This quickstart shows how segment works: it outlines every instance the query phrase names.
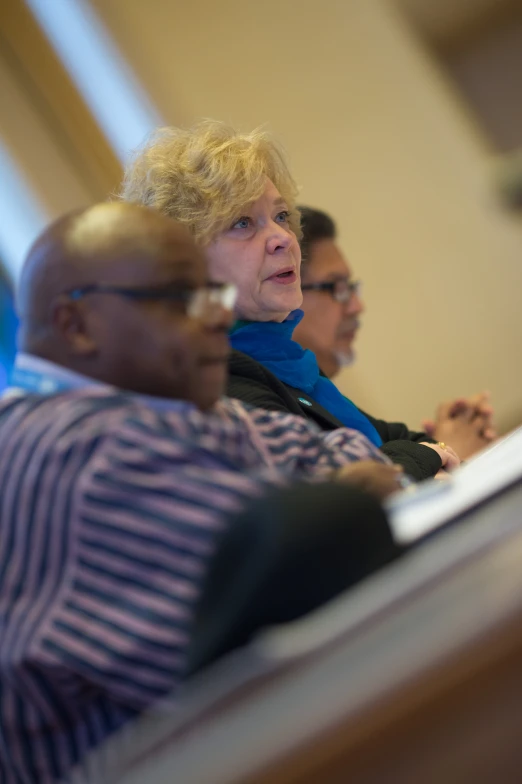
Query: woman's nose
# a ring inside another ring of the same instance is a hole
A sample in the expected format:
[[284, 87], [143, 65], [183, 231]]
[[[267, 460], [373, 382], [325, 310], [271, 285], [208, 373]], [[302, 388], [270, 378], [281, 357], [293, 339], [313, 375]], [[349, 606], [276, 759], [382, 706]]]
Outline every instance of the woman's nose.
[[285, 228], [275, 223], [273, 223], [270, 227], [267, 238], [267, 250], [270, 254], [277, 252], [278, 249], [286, 250], [291, 244], [295, 236]]

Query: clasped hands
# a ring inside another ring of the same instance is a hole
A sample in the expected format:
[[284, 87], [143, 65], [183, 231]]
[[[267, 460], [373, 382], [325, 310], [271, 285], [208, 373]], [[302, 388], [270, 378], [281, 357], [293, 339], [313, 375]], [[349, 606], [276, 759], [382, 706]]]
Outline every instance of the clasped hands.
[[425, 432], [431, 437], [450, 446], [457, 454], [461, 460], [467, 459], [477, 452], [489, 445], [497, 436], [493, 423], [493, 409], [490, 403], [490, 396], [488, 392], [483, 392], [468, 398], [459, 398], [453, 401], [442, 404], [438, 407], [435, 420], [424, 420], [422, 424]]
[[[435, 420], [423, 420], [423, 426], [427, 435], [438, 440], [437, 444], [426, 442], [420, 442], [438, 453], [442, 462], [442, 467], [435, 477], [441, 479], [447, 478], [448, 472], [459, 466], [461, 460], [468, 458], [491, 443], [497, 436], [493, 423], [493, 409], [489, 401], [489, 392], [484, 392], [468, 398], [459, 398], [453, 401], [441, 404], [438, 408]], [[404, 473], [401, 466], [366, 460], [347, 466], [336, 473], [336, 479], [353, 485], [376, 496], [382, 500], [400, 489]]]

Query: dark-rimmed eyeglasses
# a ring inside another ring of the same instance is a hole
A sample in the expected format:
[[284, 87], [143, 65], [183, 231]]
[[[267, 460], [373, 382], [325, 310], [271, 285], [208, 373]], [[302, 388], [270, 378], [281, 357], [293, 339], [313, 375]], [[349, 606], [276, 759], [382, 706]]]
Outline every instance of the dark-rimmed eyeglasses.
[[204, 318], [215, 312], [217, 308], [233, 311], [237, 296], [237, 288], [232, 284], [225, 284], [209, 282], [205, 286], [196, 288], [183, 288], [179, 286], [169, 285], [136, 288], [116, 286], [105, 284], [91, 284], [69, 290], [65, 292], [68, 297], [76, 301], [90, 294], [102, 294], [120, 296], [138, 302], [148, 302], [159, 301], [176, 302], [184, 305], [186, 314], [192, 318]]
[[321, 291], [329, 294], [338, 302], [345, 304], [349, 302], [353, 296], [359, 296], [361, 289], [361, 280], [351, 281], [347, 278], [343, 278], [331, 281], [303, 284], [301, 287], [303, 291]]

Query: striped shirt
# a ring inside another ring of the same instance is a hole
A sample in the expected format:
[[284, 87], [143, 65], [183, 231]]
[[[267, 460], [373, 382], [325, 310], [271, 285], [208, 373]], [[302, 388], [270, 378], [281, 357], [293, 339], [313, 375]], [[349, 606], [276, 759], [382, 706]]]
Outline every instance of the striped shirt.
[[189, 404], [179, 403], [170, 410], [158, 411], [135, 397], [100, 386], [47, 396], [32, 394], [0, 400], [0, 783], [46, 784], [62, 777], [93, 747], [146, 707], [176, 689], [184, 671], [192, 618], [207, 564], [228, 515], [241, 508], [247, 500], [288, 479], [321, 476], [356, 459], [381, 456], [361, 434], [345, 429], [324, 434], [307, 421], [291, 415], [247, 409], [236, 401], [223, 400], [212, 414], [203, 414]]

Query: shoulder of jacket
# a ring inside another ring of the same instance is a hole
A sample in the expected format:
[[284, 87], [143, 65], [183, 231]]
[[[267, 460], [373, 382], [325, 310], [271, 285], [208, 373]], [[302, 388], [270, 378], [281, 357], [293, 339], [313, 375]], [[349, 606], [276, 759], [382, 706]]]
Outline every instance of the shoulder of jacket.
[[232, 375], [241, 376], [249, 378], [262, 378], [268, 380], [275, 378], [271, 372], [258, 361], [245, 354], [236, 350], [232, 350], [229, 360], [229, 373]]

